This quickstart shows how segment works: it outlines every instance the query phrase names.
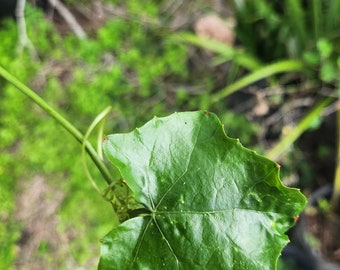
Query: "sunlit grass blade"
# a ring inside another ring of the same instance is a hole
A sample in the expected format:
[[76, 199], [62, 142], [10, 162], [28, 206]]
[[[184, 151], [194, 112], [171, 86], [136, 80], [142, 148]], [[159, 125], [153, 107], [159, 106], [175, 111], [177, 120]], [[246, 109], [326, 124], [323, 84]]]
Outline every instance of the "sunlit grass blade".
[[211, 96], [210, 101], [211, 104], [215, 103], [242, 88], [252, 84], [253, 83], [262, 79], [264, 79], [276, 74], [281, 73], [296, 71], [303, 71], [303, 65], [301, 61], [293, 60], [282, 60], [284, 61], [277, 62], [273, 64], [268, 65], [253, 72], [243, 77], [237, 81], [216, 93]]
[[306, 37], [309, 30], [306, 26], [305, 17], [305, 13], [302, 7], [302, 4], [300, 0], [288, 0], [286, 5], [287, 9], [287, 14], [289, 14], [289, 20], [291, 24], [291, 30], [294, 31], [296, 40], [294, 42], [295, 46], [294, 50], [297, 50], [295, 51], [291, 51], [291, 53], [299, 55], [301, 54], [302, 50], [305, 46], [305, 43], [307, 39]]
[[322, 31], [321, 27], [322, 27], [321, 23], [323, 20], [322, 15], [323, 17], [322, 10], [322, 4], [320, 0], [313, 0], [311, 4], [312, 4], [313, 17], [313, 21], [314, 25], [313, 24], [314, 30], [314, 37], [316, 42], [321, 36]]
[[340, 99], [338, 100], [337, 117], [337, 152], [336, 165], [335, 172], [334, 185], [334, 189], [331, 202], [332, 202], [332, 207], [336, 210], [340, 208]]
[[275, 160], [287, 149], [298, 139], [300, 135], [308, 129], [313, 121], [322, 114], [323, 111], [334, 99], [335, 98], [327, 97], [313, 107], [311, 111], [284, 137], [281, 141], [266, 153], [266, 156], [271, 159]]
[[232, 61], [243, 67], [247, 69], [253, 70], [260, 67], [261, 63], [251, 55], [247, 53], [242, 49], [238, 48], [234, 48], [233, 46], [211, 39], [200, 37], [194, 34], [190, 33], [181, 33], [179, 34], [173, 35], [173, 38], [180, 41], [192, 44], [199, 47], [206, 49], [217, 54], [219, 58], [219, 62], [222, 62], [222, 58], [224, 62]]

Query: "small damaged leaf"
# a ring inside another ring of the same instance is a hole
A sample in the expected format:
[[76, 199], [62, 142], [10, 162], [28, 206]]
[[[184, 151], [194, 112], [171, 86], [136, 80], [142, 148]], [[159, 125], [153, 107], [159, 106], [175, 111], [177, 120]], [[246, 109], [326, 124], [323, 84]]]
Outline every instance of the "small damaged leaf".
[[98, 269], [259, 269], [275, 269], [278, 256], [288, 241], [285, 232], [295, 223], [294, 219], [302, 210], [306, 202], [304, 196], [297, 190], [283, 186], [279, 178], [279, 168], [278, 164], [243, 147], [239, 141], [226, 136], [222, 125], [215, 114], [204, 111], [178, 113], [162, 118], [154, 118], [142, 127], [130, 133], [109, 135], [103, 144], [105, 154], [120, 171], [128, 186], [134, 193], [136, 202], [144, 206], [136, 216], [122, 223], [105, 236], [101, 245], [101, 257]]

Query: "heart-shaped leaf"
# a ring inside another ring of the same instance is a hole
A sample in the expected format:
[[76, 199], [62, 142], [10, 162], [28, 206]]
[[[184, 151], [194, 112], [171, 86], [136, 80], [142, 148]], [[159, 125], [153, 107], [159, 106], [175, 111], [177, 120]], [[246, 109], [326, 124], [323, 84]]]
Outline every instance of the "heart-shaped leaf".
[[289, 238], [284, 234], [294, 223], [294, 219], [302, 210], [305, 204], [305, 198], [298, 190], [284, 187], [279, 178], [279, 165], [243, 147], [238, 140], [227, 137], [219, 120], [214, 114], [202, 111], [178, 113], [164, 118], [155, 118], [143, 126], [127, 134], [109, 135], [104, 143], [104, 151], [113, 164], [118, 167], [127, 184], [135, 194], [136, 201], [144, 206], [148, 212], [124, 222], [110, 232], [102, 241], [99, 269], [275, 269], [278, 256]]

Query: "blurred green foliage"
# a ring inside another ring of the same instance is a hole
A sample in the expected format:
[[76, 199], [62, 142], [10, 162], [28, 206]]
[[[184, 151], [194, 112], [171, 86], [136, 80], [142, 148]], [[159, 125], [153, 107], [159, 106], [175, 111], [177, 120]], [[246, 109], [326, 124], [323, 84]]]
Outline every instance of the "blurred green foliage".
[[[305, 1], [299, 0], [269, 1], [265, 0], [257, 1], [247, 0], [243, 1], [233, 0], [235, 11], [235, 17], [237, 21], [236, 32], [238, 38], [245, 50], [265, 64], [282, 59], [296, 59], [302, 62], [305, 68], [304, 72], [300, 73], [292, 83], [292, 96], [297, 96], [301, 93], [306, 93], [315, 100], [327, 95], [339, 97], [340, 81], [340, 16], [340, 0], [321, 0]], [[315, 184], [315, 171], [312, 164], [305, 161], [308, 153], [302, 153], [298, 147], [293, 147], [283, 161], [291, 173], [299, 172], [299, 184], [301, 188], [312, 188]], [[322, 120], [321, 116], [314, 119], [314, 128], [321, 128]], [[324, 156], [319, 155], [319, 160], [326, 160]]]
[[271, 62], [279, 59], [292, 58], [303, 60], [312, 71], [307, 79], [317, 83], [332, 83], [338, 87], [340, 74], [339, 72], [340, 68], [339, 64], [340, 60], [340, 37], [339, 33], [340, 23], [340, 2], [337, 0], [318, 0], [308, 1], [296, 0], [274, 1], [262, 0], [258, 1], [246, 0], [245, 1], [233, 0], [237, 24], [236, 31], [237, 37], [248, 52], [250, 52], [260, 60], [265, 63]]
[[[26, 52], [19, 57], [16, 53], [17, 29], [14, 21], [8, 19], [1, 22], [0, 37], [0, 64], [22, 81], [37, 91], [39, 95], [81, 130], [85, 131], [97, 114], [109, 105], [113, 107], [113, 113], [106, 126], [107, 133], [128, 131], [156, 115], [161, 116], [179, 110], [197, 110], [202, 96], [188, 92], [187, 87], [193, 84], [207, 89], [208, 93], [212, 88], [211, 80], [208, 76], [192, 79], [189, 75], [187, 46], [170, 38], [171, 32], [156, 23], [146, 23], [144, 19], [157, 21], [160, 16], [160, 6], [153, 1], [141, 3], [137, 1], [111, 1], [123, 6], [131, 18], [116, 18], [108, 21], [88, 40], [79, 40], [72, 35], [61, 37], [53, 25], [44, 18], [44, 14], [36, 8], [27, 4], [26, 11], [26, 22], [29, 36], [39, 54], [40, 62], [32, 61]], [[76, 230], [76, 234], [66, 248], [65, 257], [50, 258], [51, 248], [47, 242], [41, 242], [34, 257], [41, 258], [58, 269], [68, 269], [67, 261], [72, 260], [79, 266], [88, 264], [89, 258], [99, 258], [99, 248], [98, 239], [104, 236], [118, 221], [110, 205], [97, 194], [86, 177], [81, 162], [81, 148], [68, 133], [44, 112], [13, 87], [0, 79], [0, 149], [1, 153], [0, 160], [0, 269], [9, 269], [19, 253], [17, 245], [21, 237], [21, 231], [26, 224], [18, 224], [14, 217], [17, 198], [20, 194], [21, 183], [30, 181], [36, 174], [43, 175], [49, 185], [67, 195], [57, 213], [61, 218], [61, 223], [58, 229], [62, 235]], [[255, 126], [248, 127], [246, 119], [232, 114], [223, 108], [226, 121], [237, 118], [244, 124], [237, 136], [249, 143], [256, 131]], [[105, 187], [99, 173], [92, 167], [91, 172], [102, 191]]]
[[[14, 192], [17, 178], [21, 175], [24, 170], [24, 165], [16, 159], [13, 155], [18, 147], [18, 138], [29, 136], [25, 126], [29, 123], [30, 118], [27, 114], [23, 114], [23, 108], [27, 106], [28, 102], [24, 96], [20, 95], [13, 86], [4, 84], [4, 80], [0, 79], [1, 90], [0, 95], [0, 150], [1, 154], [0, 159], [0, 248], [0, 269], [9, 269], [15, 257], [14, 250], [14, 244], [20, 236], [19, 227], [15, 222], [12, 214], [15, 209], [15, 201], [16, 197]], [[0, 48], [1, 64], [6, 66], [15, 74], [26, 80], [36, 72], [36, 65], [30, 61], [27, 56], [23, 56], [23, 60], [16, 59], [15, 47], [16, 41], [16, 25], [11, 21], [7, 20], [2, 22], [2, 27], [3, 31], [0, 31], [0, 38], [2, 41]], [[22, 60], [26, 62], [27, 68], [22, 69]], [[21, 115], [21, 121], [18, 120], [18, 115]]]
[[[36, 48], [40, 58], [39, 62], [32, 61], [26, 53], [19, 57], [16, 53], [17, 33], [15, 22], [9, 19], [1, 22], [0, 35], [0, 64], [18, 78], [34, 89], [49, 103], [81, 130], [85, 131], [98, 113], [108, 106], [113, 106], [113, 112], [107, 122], [106, 133], [124, 132], [142, 124], [155, 115], [161, 116], [177, 111], [201, 109], [200, 104], [206, 104], [212, 92], [218, 90], [213, 75], [201, 71], [197, 74], [191, 74], [188, 46], [171, 37], [173, 33], [162, 24], [165, 18], [159, 1], [133, 1], [109, 0], [114, 4], [124, 8], [126, 16], [110, 19], [87, 40], [80, 40], [71, 35], [61, 37], [53, 25], [47, 21], [41, 11], [29, 4], [26, 8], [26, 20], [29, 36]], [[62, 220], [59, 230], [63, 234], [74, 227], [79, 231], [67, 248], [67, 255], [79, 265], [84, 265], [89, 258], [99, 258], [98, 239], [108, 232], [117, 221], [110, 205], [99, 196], [86, 178], [81, 161], [81, 147], [53, 120], [12, 86], [0, 80], [0, 269], [9, 269], [18, 254], [16, 244], [19, 240], [23, 224], [17, 224], [13, 216], [20, 183], [31, 179], [34, 175], [43, 174], [51, 186], [64, 192], [66, 196], [58, 213]], [[308, 78], [317, 84], [327, 83], [333, 86], [339, 83], [340, 55], [339, 39], [340, 5], [339, 0], [287, 1], [234, 1], [237, 22], [236, 35], [244, 49], [236, 54], [240, 62], [247, 66], [255, 68], [280, 59], [293, 58], [301, 59], [309, 68]], [[220, 115], [229, 136], [237, 137], [246, 145], [250, 145], [260, 130], [259, 125], [248, 121], [245, 117], [227, 110], [225, 103], [219, 102], [209, 108]], [[64, 258], [54, 258], [53, 267], [60, 269], [67, 269]], [[95, 168], [90, 170], [102, 190], [105, 186]], [[40, 243], [39, 254], [49, 253], [48, 243]], [[75, 5], [80, 1], [68, 0], [68, 4]], [[237, 67], [235, 73], [241, 73]]]

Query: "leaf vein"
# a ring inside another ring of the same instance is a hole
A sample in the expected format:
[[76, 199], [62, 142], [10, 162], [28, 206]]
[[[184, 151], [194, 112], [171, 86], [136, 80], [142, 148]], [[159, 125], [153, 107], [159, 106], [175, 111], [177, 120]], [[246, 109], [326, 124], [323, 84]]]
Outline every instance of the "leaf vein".
[[187, 160], [186, 168], [185, 169], [182, 175], [179, 176], [169, 187], [159, 201], [156, 207], [156, 209], [158, 208], [164, 199], [167, 195], [174, 187], [180, 180], [180, 179], [184, 177], [184, 176], [187, 172], [190, 164], [192, 155], [197, 144], [198, 138], [202, 127], [202, 123], [200, 123], [195, 140], [195, 141], [189, 155], [189, 157]]
[[154, 222], [162, 237], [166, 243], [170, 251], [174, 257], [176, 261], [177, 266], [179, 266], [179, 261], [176, 254], [169, 241], [166, 237], [159, 225], [156, 219], [157, 218], [153, 218]]
[[142, 233], [141, 237], [139, 239], [135, 249], [135, 254], [131, 264], [133, 264], [136, 260], [138, 256], [138, 254], [139, 252], [143, 241], [146, 233], [149, 227], [152, 222], [152, 220], [150, 217], [149, 221], [145, 227], [145, 228]]

